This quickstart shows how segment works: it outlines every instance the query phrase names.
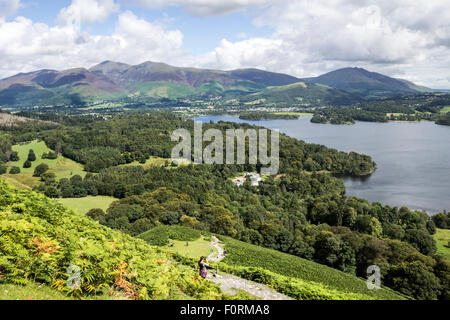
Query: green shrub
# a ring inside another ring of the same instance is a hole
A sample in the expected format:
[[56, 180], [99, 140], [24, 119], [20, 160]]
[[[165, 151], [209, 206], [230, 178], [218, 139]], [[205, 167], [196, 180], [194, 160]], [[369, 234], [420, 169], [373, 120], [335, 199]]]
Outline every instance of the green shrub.
[[21, 171], [19, 167], [15, 166], [11, 168], [9, 172], [9, 174], [15, 175], [16, 174], [20, 174]]
[[31, 162], [37, 161], [36, 160], [36, 156], [33, 150], [31, 149], [30, 148], [27, 160]]
[[39, 165], [35, 168], [35, 170], [33, 176], [35, 177], [39, 177], [43, 174], [47, 172], [49, 170], [49, 166], [47, 164], [43, 163]]

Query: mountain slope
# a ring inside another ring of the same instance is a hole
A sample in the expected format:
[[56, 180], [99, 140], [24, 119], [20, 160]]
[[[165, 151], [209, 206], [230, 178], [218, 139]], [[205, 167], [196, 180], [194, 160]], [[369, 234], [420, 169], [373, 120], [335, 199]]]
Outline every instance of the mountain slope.
[[243, 69], [228, 71], [205, 69], [176, 67], [163, 63], [149, 62], [133, 65], [110, 61], [105, 61], [87, 70], [83, 68], [72, 69], [63, 71], [45, 70], [19, 74], [0, 81], [0, 106], [71, 105], [81, 105], [91, 101], [99, 101], [130, 96], [135, 97], [159, 99], [166, 98], [170, 99], [187, 98], [199, 99], [213, 97], [228, 99], [240, 99], [242, 103], [253, 104], [262, 104], [267, 103], [283, 105], [346, 105], [360, 102], [362, 98], [376, 98], [430, 91], [405, 80], [395, 79], [359, 68], [347, 68], [331, 72], [315, 78], [300, 79], [289, 75], [255, 69]]
[[21, 105], [64, 104], [79, 104], [82, 100], [92, 97], [101, 97], [110, 98], [124, 93], [123, 89], [102, 75], [94, 74], [83, 68], [76, 68], [63, 71], [47, 70], [43, 70], [27, 73], [23, 73], [1, 80], [0, 81], [0, 105]]
[[427, 91], [431, 91], [431, 89], [417, 86], [411, 82], [404, 80], [396, 79], [377, 73], [368, 71], [361, 68], [344, 68], [313, 78], [304, 79], [305, 82], [312, 83], [319, 83], [349, 92], [365, 98], [386, 97], [404, 94], [413, 94]]
[[241, 101], [248, 103], [263, 101], [267, 104], [275, 104], [280, 105], [284, 104], [289, 105], [298, 104], [307, 106], [311, 105], [315, 106], [328, 105], [347, 105], [361, 102], [362, 98], [344, 91], [327, 86], [319, 84], [300, 82], [284, 86], [268, 87], [260, 92], [249, 95], [241, 98]]
[[300, 79], [288, 75], [264, 71], [256, 69], [243, 69], [231, 71], [224, 71], [204, 69], [175, 67], [163, 63], [147, 62], [134, 66], [108, 61], [106, 61], [91, 68], [90, 71], [98, 75], [102, 75], [114, 82], [120, 85], [125, 86], [135, 83], [156, 82], [171, 82], [188, 85], [197, 88], [211, 82], [220, 82], [226, 86], [233, 84], [240, 81], [248, 81], [256, 83], [262, 87], [269, 86], [285, 85], [297, 82]]

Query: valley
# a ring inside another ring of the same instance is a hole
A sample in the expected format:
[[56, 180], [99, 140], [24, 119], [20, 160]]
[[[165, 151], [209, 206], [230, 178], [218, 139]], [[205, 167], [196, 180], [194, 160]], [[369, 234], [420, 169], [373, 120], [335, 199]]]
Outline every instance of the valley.
[[[347, 195], [343, 181], [332, 176], [329, 172], [355, 177], [364, 177], [378, 167], [371, 157], [353, 152], [342, 152], [320, 145], [307, 143], [284, 134], [280, 137], [280, 173], [275, 177], [265, 177], [258, 186], [236, 186], [231, 180], [244, 172], [258, 172], [258, 165], [175, 165], [169, 161], [174, 142], [170, 140], [170, 132], [178, 128], [194, 128], [193, 121], [168, 112], [141, 112], [99, 115], [58, 115], [56, 126], [41, 122], [24, 122], [3, 129], [2, 158], [14, 156], [16, 165], [24, 163], [32, 148], [37, 159], [14, 179], [10, 174], [0, 176], [7, 181], [16, 180], [35, 191], [17, 191], [4, 183], [1, 199], [21, 199], [26, 207], [8, 202], [11, 207], [2, 213], [4, 229], [21, 212], [26, 212], [32, 222], [36, 214], [42, 219], [58, 220], [61, 214], [66, 221], [85, 225], [85, 232], [93, 237], [99, 232], [109, 239], [119, 237], [123, 246], [141, 246], [138, 237], [152, 245], [165, 246], [168, 239], [176, 240], [173, 250], [165, 248], [172, 256], [169, 261], [177, 261], [172, 274], [185, 270], [195, 273], [195, 256], [206, 253], [211, 235], [217, 236], [224, 244], [229, 256], [218, 264], [224, 273], [257, 282], [293, 299], [443, 299], [446, 294], [445, 278], [447, 262], [438, 252], [433, 236], [436, 231], [432, 218], [419, 210], [392, 206]], [[166, 298], [176, 298], [186, 294], [200, 298], [220, 297], [220, 290], [212, 285], [203, 293], [187, 288], [172, 294], [160, 289], [151, 292], [150, 274], [126, 281], [133, 284], [122, 287], [108, 278], [113, 269], [125, 276], [139, 271], [126, 270], [127, 256], [122, 255], [103, 267], [97, 280], [87, 280], [92, 287], [83, 287], [76, 295], [91, 297], [93, 293], [100, 295], [108, 288], [132, 298], [152, 298], [160, 294]], [[374, 260], [385, 267], [384, 285], [387, 291], [370, 292], [365, 286], [366, 269]], [[24, 273], [31, 272], [44, 284], [64, 288], [64, 279], [50, 280], [40, 268], [30, 270], [24, 265]], [[205, 129], [253, 128], [250, 124], [231, 122], [208, 122], [204, 122]], [[16, 262], [7, 257], [1, 272], [12, 283], [29, 283], [26, 276], [12, 276], [8, 270]], [[57, 243], [61, 241], [48, 224], [38, 243]], [[93, 258], [89, 250], [106, 246], [102, 239], [92, 238], [92, 248], [78, 247], [80, 254]], [[270, 120], [256, 123], [271, 126], [280, 121], [309, 123], [309, 117], [302, 117], [298, 120]], [[184, 281], [169, 277], [159, 280], [162, 288]], [[45, 163], [49, 168], [37, 177], [19, 178], [35, 173], [38, 165]], [[418, 267], [413, 274], [403, 268], [412, 264]], [[410, 286], [398, 285], [398, 280], [408, 278]], [[43, 155], [53, 152], [57, 159], [42, 159]], [[49, 259], [54, 259], [55, 267], [60, 264], [58, 256], [50, 254]], [[20, 236], [18, 228], [8, 232], [11, 237]], [[247, 292], [239, 292], [237, 298], [250, 298]], [[430, 282], [422, 283], [420, 274], [426, 274]], [[73, 237], [78, 238], [83, 231], [72, 230]], [[32, 204], [37, 201], [43, 203], [38, 211]], [[27, 115], [38, 118], [45, 114], [32, 113]], [[184, 246], [187, 240], [193, 245], [188, 249]], [[161, 256], [156, 264], [165, 265]], [[175, 225], [185, 229], [171, 231]], [[132, 249], [144, 253], [151, 249]], [[40, 192], [57, 202], [33, 192]], [[6, 161], [6, 166], [9, 171], [12, 163]], [[39, 210], [49, 212], [43, 217]], [[375, 252], [374, 258], [367, 252]], [[113, 253], [109, 249], [104, 254]]]
[[[21, 239], [22, 251], [30, 259], [46, 259], [56, 273], [66, 264], [54, 253], [67, 249], [59, 235], [66, 234], [69, 240], [88, 236], [88, 243], [71, 243], [90, 264], [83, 267], [83, 274], [89, 275], [80, 289], [67, 291], [65, 278], [50, 278], [44, 268], [21, 265], [19, 276], [11, 273], [17, 248], [3, 246], [12, 251], [0, 262], [0, 276], [5, 278], [13, 295], [35, 297], [38, 292], [85, 299], [255, 299], [255, 290], [262, 290], [270, 296], [302, 300], [447, 299], [449, 266], [445, 232], [448, 219], [445, 191], [446, 173], [438, 168], [447, 136], [445, 125], [448, 117], [449, 95], [357, 68], [344, 69], [313, 79], [305, 79], [254, 69], [227, 71], [174, 67], [161, 63], [149, 62], [134, 66], [108, 61], [91, 68], [62, 71], [43, 70], [0, 80], [0, 103], [2, 110], [0, 161], [1, 199], [17, 198], [16, 206], [7, 200], [0, 227], [7, 230], [9, 239]], [[215, 129], [222, 133], [230, 129], [280, 129], [280, 170], [276, 176], [265, 176], [257, 183], [234, 184], [233, 180], [245, 173], [259, 173], [262, 163], [235, 165], [192, 165], [170, 157], [175, 144], [170, 135], [176, 129], [194, 130], [194, 120], [201, 120], [205, 130]], [[216, 254], [215, 236], [229, 254], [217, 263], [211, 258], [211, 273], [219, 267], [220, 275], [214, 281], [194, 285], [197, 257]], [[369, 291], [366, 285], [367, 268], [372, 264], [383, 265], [383, 290]], [[33, 223], [40, 226], [30, 248], [20, 230], [7, 228], [24, 213], [22, 225], [27, 230]], [[406, 142], [394, 135], [416, 138], [414, 151], [404, 151], [396, 142], [408, 147]], [[149, 265], [172, 270], [164, 278], [144, 270]], [[76, 223], [82, 227], [72, 231], [56, 222], [57, 233], [49, 226], [60, 218], [70, 225]], [[415, 168], [404, 158], [406, 154], [415, 154]], [[101, 252], [104, 263], [97, 265], [94, 258]], [[428, 138], [426, 151], [416, 142]], [[433, 152], [438, 164], [418, 160], [429, 160]], [[419, 180], [418, 176], [433, 179], [435, 184]], [[410, 126], [408, 133], [394, 121]], [[117, 246], [128, 249], [117, 257]], [[137, 254], [140, 259], [137, 263], [129, 260]], [[430, 214], [441, 212], [438, 221]], [[430, 170], [428, 176], [421, 173], [425, 167]], [[38, 210], [30, 201], [40, 203]], [[425, 196], [430, 189], [434, 197]], [[166, 245], [170, 238], [174, 247]]]

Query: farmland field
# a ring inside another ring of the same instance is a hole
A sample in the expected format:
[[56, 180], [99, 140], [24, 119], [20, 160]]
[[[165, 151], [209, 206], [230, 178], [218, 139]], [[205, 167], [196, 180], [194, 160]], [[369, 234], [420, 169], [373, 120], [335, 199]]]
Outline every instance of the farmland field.
[[[19, 156], [19, 161], [11, 162], [7, 163], [8, 167], [18, 166], [22, 173], [15, 175], [6, 175], [5, 179], [13, 185], [21, 189], [31, 188], [35, 186], [39, 185], [39, 178], [33, 176], [34, 171], [37, 166], [43, 163], [47, 164], [50, 168], [49, 172], [54, 173], [58, 179], [65, 178], [69, 178], [75, 175], [79, 175], [83, 177], [86, 175], [82, 165], [76, 162], [59, 155], [57, 159], [42, 159], [42, 155], [51, 151], [53, 151], [46, 146], [45, 142], [34, 140], [36, 141], [21, 145], [16, 145], [12, 147], [13, 151], [17, 151]], [[30, 149], [32, 149], [36, 155], [36, 161], [32, 162], [32, 166], [29, 168], [23, 168], [23, 165], [27, 158]]]
[[97, 209], [97, 208], [101, 209], [106, 212], [106, 211], [112, 203], [118, 199], [112, 197], [102, 196], [89, 196], [82, 198], [70, 198], [58, 199], [59, 203], [60, 202], [70, 209], [74, 210], [78, 214], [84, 215], [92, 209]]
[[447, 106], [441, 109], [441, 113], [444, 114], [450, 112], [450, 106]]
[[432, 237], [435, 239], [437, 248], [437, 253], [447, 258], [448, 259], [450, 259], [450, 247], [448, 246], [450, 242], [450, 230], [446, 229], [436, 229], [436, 234]]
[[186, 257], [198, 259], [202, 256], [208, 257], [212, 253], [211, 250], [217, 251], [210, 245], [210, 241], [202, 237], [199, 239], [194, 241], [190, 241], [188, 246], [186, 246], [186, 241], [173, 240], [174, 244], [174, 248], [167, 245], [167, 251], [175, 252], [182, 255]]

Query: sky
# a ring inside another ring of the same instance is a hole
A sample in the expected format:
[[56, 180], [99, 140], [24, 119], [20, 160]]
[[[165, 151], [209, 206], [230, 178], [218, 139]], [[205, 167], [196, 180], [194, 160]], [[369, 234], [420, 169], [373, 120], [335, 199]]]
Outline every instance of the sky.
[[61, 70], [78, 67], [87, 68], [106, 60], [137, 64], [147, 61], [162, 62], [177, 66], [229, 70], [241, 68], [255, 68], [302, 77], [315, 76], [344, 67], [360, 67], [394, 77], [406, 79], [433, 88], [450, 89], [450, 0], [444, 0], [272, 0], [31, 0], [0, 0], [0, 78], [41, 69]]

